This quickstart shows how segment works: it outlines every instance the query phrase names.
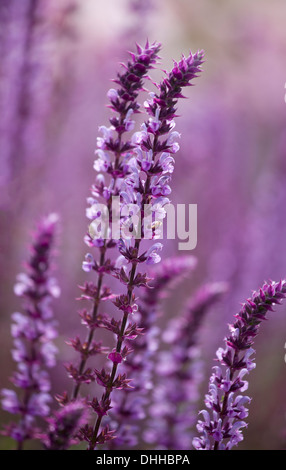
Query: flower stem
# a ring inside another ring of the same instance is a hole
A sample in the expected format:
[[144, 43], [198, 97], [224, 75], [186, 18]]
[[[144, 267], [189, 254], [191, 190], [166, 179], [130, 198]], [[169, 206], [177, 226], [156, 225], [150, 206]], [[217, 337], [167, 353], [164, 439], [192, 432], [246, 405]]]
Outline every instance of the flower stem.
[[[117, 373], [118, 363], [114, 363], [112, 369], [109, 381], [106, 387], [106, 391], [103, 397], [104, 401], [109, 399], [112, 389], [113, 382]], [[116, 352], [120, 353], [121, 351], [123, 340], [124, 335], [128, 318], [128, 313], [125, 312], [122, 321], [121, 329], [120, 333], [118, 337], [116, 348]], [[98, 415], [97, 419], [94, 426], [93, 435], [89, 445], [88, 450], [94, 450], [97, 442], [98, 434], [100, 426], [102, 419], [102, 415]], [[136, 271], [136, 263], [133, 263], [130, 273], [130, 278], [128, 286], [128, 299], [130, 303], [131, 301], [134, 288], [133, 282], [135, 277]], [[141, 240], [137, 239], [135, 242], [135, 249], [139, 250]]]
[[[97, 314], [100, 301], [101, 289], [103, 278], [104, 273], [102, 271], [99, 275], [97, 285], [97, 294], [94, 303], [93, 313], [92, 316], [92, 320], [95, 321]], [[91, 329], [88, 334], [86, 342], [87, 345], [86, 350], [89, 351], [90, 346], [93, 339], [94, 333], [94, 329]], [[106, 239], [105, 243], [101, 253], [99, 266], [102, 267], [105, 261], [106, 247]], [[80, 390], [81, 385], [80, 381], [75, 385], [72, 396], [72, 399], [76, 399]], [[86, 363], [88, 355], [82, 359], [79, 368], [79, 374], [82, 374]]]

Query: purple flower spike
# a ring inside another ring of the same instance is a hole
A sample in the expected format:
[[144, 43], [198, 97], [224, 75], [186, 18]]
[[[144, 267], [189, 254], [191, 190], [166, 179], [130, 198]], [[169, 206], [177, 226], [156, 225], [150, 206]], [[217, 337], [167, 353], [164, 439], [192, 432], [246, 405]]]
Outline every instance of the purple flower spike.
[[[81, 429], [80, 434], [81, 438], [87, 441], [90, 449], [113, 438], [113, 432], [106, 428], [100, 429], [102, 417], [106, 415], [110, 407], [109, 395], [113, 389], [124, 389], [129, 387], [130, 380], [123, 375], [116, 375], [117, 368], [125, 359], [130, 349], [120, 346], [126, 336], [135, 338], [142, 331], [133, 323], [126, 328], [126, 318], [138, 310], [133, 295], [115, 296], [103, 283], [105, 275], [113, 275], [126, 285], [129, 281], [124, 268], [120, 269], [119, 264], [112, 260], [108, 250], [116, 247], [117, 242], [111, 238], [111, 229], [107, 226], [106, 237], [94, 237], [90, 229], [84, 240], [89, 248], [98, 249], [99, 259], [91, 253], [87, 254], [82, 266], [87, 273], [96, 273], [97, 279], [95, 283], [89, 282], [83, 285], [81, 299], [91, 302], [91, 309], [80, 312], [82, 322], [88, 329], [87, 339], [83, 342], [77, 337], [69, 343], [82, 354], [78, 365], [71, 364], [67, 366], [69, 376], [73, 378], [75, 384], [71, 399], [76, 400], [81, 390], [81, 384], [88, 384], [94, 381], [105, 387], [106, 391], [101, 400], [93, 401], [88, 402], [88, 406], [98, 415], [94, 430], [87, 425]], [[125, 134], [132, 131], [135, 124], [134, 115], [140, 112], [140, 106], [137, 100], [139, 92], [143, 90], [144, 82], [157, 60], [160, 47], [158, 43], [151, 44], [147, 42], [145, 47], [137, 46], [137, 51], [130, 54], [131, 58], [126, 64], [122, 64], [124, 69], [114, 81], [118, 87], [109, 89], [107, 95], [110, 102], [109, 106], [114, 113], [110, 120], [110, 126], [99, 126], [100, 136], [97, 140], [96, 160], [94, 164], [95, 170], [101, 172], [97, 175], [91, 196], [87, 201], [89, 206], [86, 212], [87, 216], [95, 225], [101, 215], [101, 211], [96, 204], [101, 201], [110, 209], [112, 205], [112, 196], [120, 196], [124, 180], [130, 179], [135, 175], [128, 161], [133, 150], [134, 145], [130, 139], [125, 138]], [[97, 328], [104, 328], [115, 334], [120, 342], [112, 352], [108, 353], [105, 348], [94, 342], [93, 338]], [[91, 357], [99, 353], [108, 354], [108, 362], [114, 366], [111, 374], [104, 369], [100, 372], [86, 366]], [[101, 302], [108, 299], [113, 300], [116, 307], [124, 313], [125, 319], [123, 323], [100, 313]], [[148, 279], [143, 275], [137, 275], [134, 279], [134, 285], [139, 286], [146, 285]], [[134, 251], [129, 251], [130, 260], [134, 260]], [[124, 242], [119, 250], [126, 246]], [[142, 258], [141, 262], [147, 260]], [[98, 345], [95, 349], [94, 344]]]
[[50, 260], [51, 250], [54, 240], [55, 225], [58, 219], [55, 214], [51, 214], [40, 223], [31, 248], [32, 253], [27, 265], [28, 272], [18, 276], [14, 292], [23, 299], [24, 313], [14, 313], [12, 317], [14, 321], [12, 325], [12, 334], [14, 341], [13, 357], [18, 366], [18, 370], [13, 374], [12, 381], [15, 386], [23, 390], [22, 398], [14, 391], [6, 389], [2, 390], [2, 408], [10, 413], [20, 415], [20, 421], [12, 424], [4, 432], [18, 442], [18, 449], [20, 450], [25, 440], [37, 437], [37, 432], [35, 428], [35, 417], [44, 417], [49, 414], [51, 397], [49, 393], [51, 386], [48, 372], [44, 369], [54, 367], [57, 350], [52, 341], [57, 335], [57, 331], [50, 305], [52, 299], [59, 296], [60, 291], [54, 278], [50, 277]]
[[193, 447], [198, 450], [229, 450], [243, 440], [242, 429], [248, 425], [244, 420], [248, 415], [247, 406], [252, 398], [241, 394], [249, 388], [245, 377], [255, 366], [253, 356], [255, 352], [252, 346], [255, 338], [258, 333], [261, 322], [266, 319], [266, 314], [286, 296], [286, 280], [278, 282], [266, 282], [263, 287], [244, 303], [239, 313], [235, 315], [235, 322], [229, 326], [230, 334], [225, 340], [225, 348], [219, 348], [217, 352], [217, 359], [221, 366], [216, 366], [210, 380], [209, 391], [205, 398], [205, 403], [209, 411], [205, 410], [201, 411], [202, 419], [198, 421], [197, 429], [201, 435], [193, 439]]
[[[92, 188], [92, 195], [87, 201], [90, 207], [86, 211], [87, 217], [91, 220], [96, 220], [101, 214], [96, 205], [101, 197], [110, 209], [112, 202], [112, 196], [118, 196], [121, 189], [122, 179], [130, 173], [129, 167], [126, 163], [126, 156], [133, 146], [130, 140], [124, 140], [124, 134], [132, 130], [134, 122], [132, 118], [133, 114], [139, 112], [140, 106], [137, 100], [139, 92], [143, 89], [144, 80], [156, 61], [161, 46], [157, 42], [151, 45], [147, 42], [144, 48], [137, 45], [137, 53], [130, 53], [131, 59], [127, 64], [123, 64], [124, 72], [119, 74], [114, 82], [118, 85], [117, 89], [112, 88], [107, 93], [114, 116], [110, 120], [111, 127], [99, 126], [99, 132], [103, 135], [96, 140], [98, 148], [96, 152], [97, 158], [94, 165], [95, 170], [103, 173], [97, 175], [95, 183]], [[89, 330], [84, 346], [84, 351], [81, 355], [81, 360], [78, 367], [68, 366], [69, 375], [74, 379], [75, 383], [72, 399], [77, 399], [82, 383], [91, 383], [93, 372], [85, 367], [93, 346], [93, 338], [96, 328], [106, 327], [106, 323], [96, 319], [100, 316], [98, 311], [101, 301], [114, 296], [110, 291], [106, 298], [107, 287], [103, 286], [103, 279], [105, 275], [113, 274], [115, 270], [115, 263], [108, 258], [108, 250], [115, 247], [116, 243], [111, 239], [93, 238], [89, 232], [84, 239], [89, 248], [97, 248], [101, 254], [98, 263], [90, 252], [85, 257], [82, 266], [83, 270], [88, 273], [95, 271], [99, 275], [96, 284], [90, 282], [81, 288], [83, 292], [81, 298], [92, 301], [91, 312], [79, 313]], [[99, 349], [95, 353], [106, 353], [105, 348]], [[71, 341], [73, 348], [76, 341]]]
[[[144, 252], [141, 247], [142, 239], [160, 239], [162, 220], [166, 214], [164, 206], [170, 202], [167, 196], [171, 193], [170, 181], [174, 166], [173, 155], [180, 149], [177, 140], [179, 134], [173, 131], [174, 125], [174, 107], [181, 96], [181, 89], [188, 85], [200, 70], [203, 54], [199, 53], [182, 60], [175, 66], [181, 70], [180, 78], [172, 71], [163, 82], [158, 85], [159, 94], [151, 94], [152, 99], [147, 105], [147, 115], [140, 131], [136, 131], [128, 139], [124, 139], [124, 133], [133, 131], [135, 125], [134, 114], [139, 112], [138, 93], [143, 90], [143, 81], [149, 71], [157, 61], [160, 45], [155, 43], [151, 45], [147, 42], [144, 48], [137, 46], [137, 53], [131, 53], [131, 59], [125, 66], [125, 72], [118, 75], [115, 81], [119, 88], [109, 90], [110, 107], [115, 114], [110, 120], [111, 127], [100, 126], [101, 137], [97, 140], [98, 148], [96, 152], [97, 158], [94, 165], [95, 170], [100, 172], [92, 189], [92, 197], [88, 198], [87, 216], [92, 222], [85, 240], [89, 247], [98, 247], [100, 255], [98, 262], [92, 253], [87, 254], [83, 266], [84, 271], [92, 273], [94, 270], [98, 275], [96, 284], [90, 283], [83, 288], [82, 298], [92, 301], [92, 310], [81, 315], [89, 331], [86, 341], [86, 357], [82, 356], [78, 367], [68, 365], [68, 373], [76, 382], [72, 398], [77, 399], [82, 383], [89, 383], [96, 380], [104, 389], [100, 402], [102, 406], [93, 410], [98, 414], [94, 426], [82, 429], [81, 435], [88, 443], [88, 450], [94, 450], [96, 446], [114, 438], [113, 432], [106, 427], [102, 429], [103, 409], [109, 409], [109, 403], [114, 391], [130, 389], [133, 385], [126, 375], [118, 373], [126, 358], [132, 351], [125, 341], [133, 340], [142, 332], [141, 328], [129, 318], [138, 310], [134, 290], [148, 287], [150, 280], [146, 273], [137, 272], [138, 265], [153, 265], [160, 262], [161, 243], [153, 243], [151, 247]], [[106, 328], [116, 336], [116, 346], [108, 356], [110, 371], [104, 368], [100, 371], [85, 367], [96, 328]], [[125, 293], [114, 297], [113, 304], [123, 313], [120, 320], [100, 314], [101, 300], [105, 300], [103, 277], [107, 274], [112, 275], [124, 285]], [[113, 196], [116, 196], [120, 207], [118, 214], [117, 237], [113, 233], [113, 220], [110, 211], [113, 207]], [[109, 213], [104, 222], [99, 224], [104, 230], [104, 235], [98, 233], [96, 228], [101, 211], [99, 201], [103, 202]], [[116, 262], [107, 257], [109, 248], [116, 248], [120, 254]], [[146, 206], [150, 214], [144, 214]]]

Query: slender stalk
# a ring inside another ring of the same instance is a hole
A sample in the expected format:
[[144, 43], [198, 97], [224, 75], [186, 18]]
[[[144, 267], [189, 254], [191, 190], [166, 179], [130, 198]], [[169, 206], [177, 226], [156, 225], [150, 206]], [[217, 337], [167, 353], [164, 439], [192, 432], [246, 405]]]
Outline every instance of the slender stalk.
[[[104, 273], [100, 273], [98, 278], [97, 287], [97, 295], [94, 304], [92, 315], [92, 320], [95, 321], [97, 315], [100, 302], [101, 289], [102, 285], [103, 277]], [[94, 336], [94, 329], [90, 329], [87, 337], [86, 344], [86, 349], [88, 353]], [[74, 389], [72, 395], [72, 399], [76, 399], [80, 390], [81, 383], [79, 382], [75, 384]], [[101, 253], [99, 266], [102, 267], [105, 261], [106, 247], [106, 241]], [[87, 354], [81, 361], [79, 367], [79, 374], [83, 373], [87, 360]]]
[[[114, 363], [112, 369], [109, 382], [106, 387], [106, 391], [103, 397], [104, 402], [109, 399], [112, 389], [113, 382], [117, 373], [118, 363]], [[128, 313], [125, 312], [123, 317], [120, 334], [118, 337], [116, 348], [116, 352], [120, 353], [121, 351], [123, 340], [124, 335], [128, 319]], [[97, 419], [94, 426], [93, 435], [91, 441], [89, 445], [88, 450], [94, 450], [96, 445], [99, 431], [102, 419], [102, 415], [98, 415]], [[130, 304], [134, 288], [133, 284], [136, 272], [136, 263], [133, 263], [130, 273], [130, 279], [128, 287], [128, 298]], [[141, 240], [137, 239], [135, 243], [135, 248], [139, 251], [140, 244]]]

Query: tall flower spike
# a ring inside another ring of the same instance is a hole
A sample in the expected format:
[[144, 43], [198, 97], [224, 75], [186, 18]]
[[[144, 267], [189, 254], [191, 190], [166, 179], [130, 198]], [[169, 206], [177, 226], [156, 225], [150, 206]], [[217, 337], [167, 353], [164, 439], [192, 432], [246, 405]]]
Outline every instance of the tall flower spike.
[[114, 393], [110, 415], [111, 419], [111, 426], [116, 428], [116, 438], [108, 443], [108, 449], [128, 448], [137, 446], [139, 437], [139, 426], [138, 421], [144, 419], [146, 414], [146, 409], [150, 399], [150, 390], [152, 387], [154, 360], [156, 356], [157, 348], [159, 342], [158, 337], [160, 331], [156, 325], [160, 312], [161, 303], [160, 300], [168, 294], [169, 290], [175, 286], [194, 270], [198, 260], [192, 256], [181, 256], [167, 259], [153, 269], [150, 273], [153, 279], [150, 282], [150, 288], [146, 288], [140, 300], [137, 314], [135, 319], [143, 330], [143, 334], [139, 336], [133, 342], [126, 340], [126, 346], [132, 348], [132, 354], [128, 355], [123, 365], [124, 372], [129, 373], [132, 378], [132, 388], [120, 391]]
[[189, 300], [182, 315], [172, 318], [169, 322], [162, 336], [167, 348], [157, 356], [156, 363], [155, 383], [152, 395], [152, 401], [149, 411], [150, 418], [144, 435], [147, 442], [160, 449], [169, 449], [185, 450], [190, 448], [192, 435], [192, 427], [195, 421], [196, 405], [199, 395], [199, 386], [203, 376], [198, 341], [198, 334], [206, 314], [213, 305], [226, 291], [227, 287], [225, 283], [209, 283], [200, 288]]
[[[145, 48], [137, 45], [137, 53], [131, 53], [131, 60], [124, 66], [125, 72], [119, 73], [115, 81], [120, 87], [116, 89], [110, 89], [108, 93], [111, 108], [115, 114], [110, 120], [111, 127], [100, 126], [99, 130], [103, 136], [97, 139], [96, 159], [94, 165], [96, 171], [101, 173], [97, 175], [96, 181], [92, 188], [92, 197], [88, 198], [89, 207], [85, 213], [92, 223], [99, 217], [101, 213], [97, 206], [100, 200], [105, 202], [110, 212], [112, 201], [112, 196], [118, 196], [122, 180], [129, 172], [129, 167], [125, 164], [126, 156], [133, 146], [129, 140], [123, 139], [125, 133], [131, 130], [134, 125], [132, 115], [139, 112], [140, 105], [137, 100], [138, 94], [143, 87], [143, 82], [156, 60], [161, 45], [156, 43], [150, 45], [147, 41]], [[114, 270], [114, 263], [108, 259], [108, 250], [114, 247], [115, 243], [110, 236], [110, 226], [105, 238], [93, 235], [90, 229], [85, 238], [86, 244], [92, 249], [97, 248], [99, 252], [99, 260], [96, 262], [92, 254], [87, 254], [82, 266], [85, 272], [97, 271], [97, 283], [87, 282], [82, 288], [82, 298], [89, 300], [92, 304], [91, 310], [80, 312], [82, 320], [89, 330], [85, 342], [81, 343], [79, 338], [72, 339], [71, 344], [81, 355], [79, 366], [67, 365], [68, 374], [75, 382], [72, 399], [77, 399], [82, 383], [89, 383], [95, 380], [95, 376], [92, 370], [86, 367], [87, 360], [93, 355], [106, 352], [100, 343], [95, 343], [93, 339], [95, 330], [102, 324], [97, 322], [99, 308], [101, 301], [110, 298], [111, 293], [108, 288], [103, 286], [104, 275], [112, 274]]]
[[239, 313], [235, 315], [235, 322], [229, 326], [230, 334], [225, 339], [225, 349], [221, 348], [217, 349], [217, 359], [220, 365], [213, 368], [214, 372], [210, 378], [209, 391], [205, 398], [205, 403], [209, 411], [201, 410], [202, 420], [198, 420], [197, 429], [201, 435], [193, 439], [193, 447], [198, 450], [229, 450], [243, 440], [242, 429], [247, 426], [245, 419], [248, 415], [247, 405], [251, 402], [251, 398], [243, 394], [248, 388], [248, 383], [244, 378], [256, 365], [252, 356], [255, 352], [252, 346], [255, 338], [258, 333], [261, 322], [266, 319], [267, 311], [273, 311], [274, 304], [280, 304], [282, 299], [286, 297], [286, 280], [278, 282], [266, 282], [258, 292], [254, 292], [251, 298], [247, 299]]
[[[126, 266], [114, 270], [114, 274], [126, 286], [126, 294], [117, 298], [114, 304], [124, 313], [120, 322], [111, 321], [108, 326], [117, 336], [116, 346], [109, 358], [112, 363], [111, 373], [105, 370], [95, 371], [97, 382], [105, 388], [101, 401], [105, 411], [109, 407], [112, 390], [129, 387], [130, 380], [125, 375], [117, 374], [118, 365], [125, 359], [126, 351], [125, 345], [126, 333], [130, 328], [129, 315], [136, 310], [134, 288], [146, 287], [148, 280], [146, 274], [138, 273], [137, 266], [145, 262], [152, 264], [160, 262], [161, 243], [156, 243], [147, 250], [139, 253], [142, 238], [157, 238], [160, 234], [157, 228], [165, 214], [164, 205], [169, 202], [167, 196], [171, 191], [169, 184], [171, 177], [173, 158], [170, 154], [178, 152], [178, 145], [175, 141], [179, 134], [171, 131], [174, 126], [174, 106], [180, 96], [181, 87], [190, 85], [190, 81], [196, 76], [195, 72], [200, 71], [200, 65], [203, 61], [203, 53], [199, 53], [181, 61], [158, 87], [162, 99], [158, 103], [155, 95], [147, 107], [148, 113], [153, 116], [143, 123], [141, 127], [141, 132], [136, 132], [132, 135], [130, 150], [126, 155], [125, 165], [126, 169], [121, 181], [119, 193], [121, 200], [121, 228], [122, 237], [117, 246]], [[110, 438], [109, 431], [101, 430], [101, 424], [104, 414], [100, 411], [94, 426], [92, 433], [86, 432], [85, 436], [89, 443], [89, 450], [93, 450], [97, 444], [102, 443], [105, 435]], [[160, 220], [146, 224], [144, 210], [148, 206], [152, 216], [152, 212], [158, 212]], [[177, 69], [181, 70], [181, 77], [174, 76]], [[131, 221], [127, 215], [133, 212]], [[170, 132], [167, 140], [163, 135]], [[171, 164], [165, 165], [168, 157]]]
[[18, 370], [13, 376], [12, 380], [15, 386], [23, 391], [23, 396], [18, 395], [14, 390], [2, 389], [2, 408], [13, 414], [20, 415], [19, 421], [8, 426], [5, 433], [18, 442], [18, 449], [21, 450], [25, 440], [30, 439], [36, 436], [34, 421], [36, 417], [44, 417], [49, 414], [51, 397], [49, 392], [51, 387], [49, 375], [46, 369], [55, 365], [55, 356], [57, 349], [52, 341], [58, 335], [50, 304], [52, 299], [58, 296], [60, 292], [55, 279], [50, 276], [50, 262], [51, 250], [54, 240], [54, 234], [57, 218], [56, 214], [51, 214], [39, 224], [31, 249], [32, 253], [27, 268], [27, 273], [19, 274], [14, 293], [23, 299], [24, 313], [13, 313], [12, 335], [14, 339], [14, 347], [12, 354], [18, 366]]

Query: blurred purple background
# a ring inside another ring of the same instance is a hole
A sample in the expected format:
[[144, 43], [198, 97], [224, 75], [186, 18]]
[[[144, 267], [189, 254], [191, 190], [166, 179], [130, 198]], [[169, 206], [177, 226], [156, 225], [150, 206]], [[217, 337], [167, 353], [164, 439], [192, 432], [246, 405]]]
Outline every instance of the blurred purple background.
[[[17, 273], [22, 271], [32, 230], [40, 217], [56, 210], [62, 219], [58, 239], [55, 276], [59, 279], [62, 295], [54, 306], [61, 334], [56, 343], [60, 349], [62, 362], [68, 361], [74, 354], [64, 343], [81, 326], [77, 314], [78, 286], [86, 277], [80, 266], [87, 248], [82, 240], [88, 225], [85, 217], [86, 199], [95, 175], [92, 169], [99, 125], [108, 123], [109, 112], [106, 106], [106, 94], [128, 50], [134, 50], [135, 42], [158, 41], [162, 43], [162, 69], [170, 69], [173, 58], [178, 59], [190, 50], [205, 49], [206, 57], [203, 74], [185, 94], [189, 99], [180, 103], [176, 129], [182, 134], [172, 185], [172, 203], [198, 204], [198, 245], [192, 252], [198, 259], [197, 271], [180, 287], [166, 308], [166, 318], [176, 314], [191, 292], [205, 281], [229, 281], [229, 291], [220, 304], [213, 308], [204, 326], [201, 337], [207, 380], [210, 374], [216, 348], [221, 345], [230, 321], [242, 302], [268, 278], [278, 280], [286, 277], [286, 104], [284, 99], [286, 76], [286, 3], [281, 0], [228, 1], [146, 0], [110, 0], [103, 2], [72, 0], [0, 0], [0, 211], [1, 281], [0, 285], [1, 337], [1, 388], [10, 386], [9, 377], [14, 367], [11, 357], [10, 314], [20, 309], [19, 300], [14, 296], [13, 287]], [[249, 425], [239, 449], [285, 449], [286, 421], [285, 388], [286, 384], [285, 344], [286, 340], [286, 308], [281, 306], [262, 329], [256, 347], [257, 367], [250, 378], [249, 394], [253, 399], [250, 409]], [[71, 386], [61, 363], [53, 372], [54, 392], [59, 393]], [[178, 254], [178, 240], [165, 242], [163, 257]], [[9, 421], [7, 413], [1, 412], [2, 423]], [[1, 448], [8, 448], [7, 439], [3, 438]], [[207, 388], [206, 381], [202, 387], [202, 400]], [[157, 70], [153, 77], [161, 77]]]

